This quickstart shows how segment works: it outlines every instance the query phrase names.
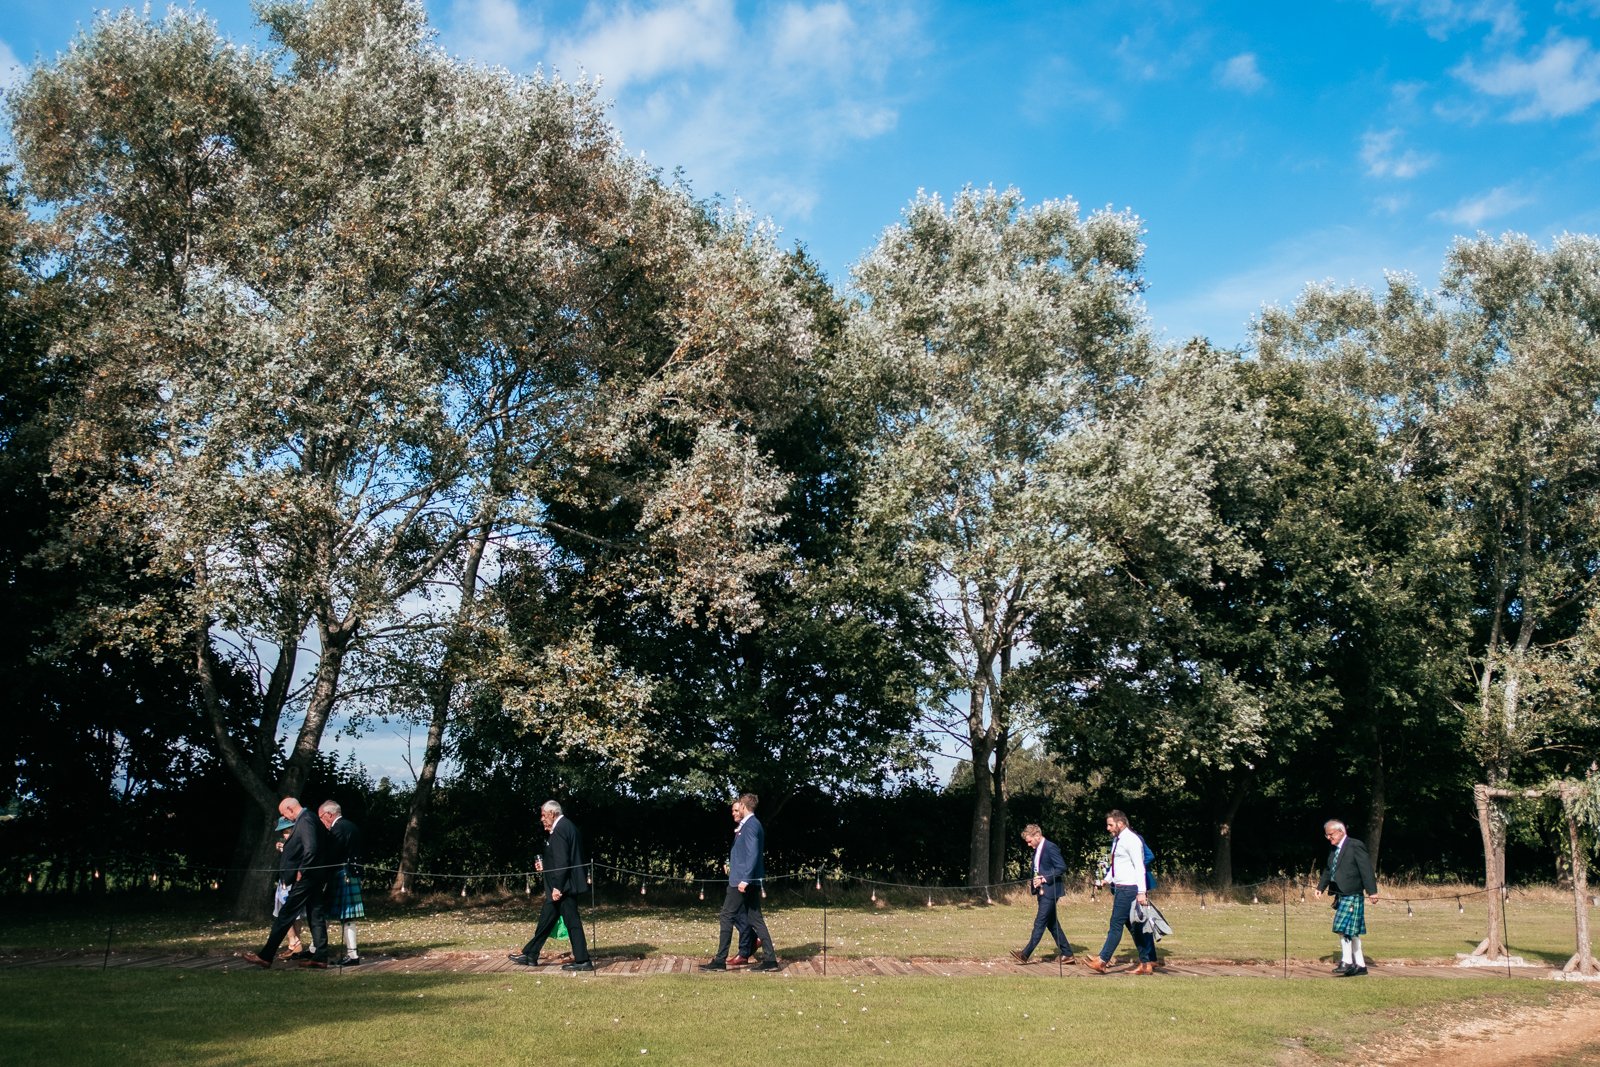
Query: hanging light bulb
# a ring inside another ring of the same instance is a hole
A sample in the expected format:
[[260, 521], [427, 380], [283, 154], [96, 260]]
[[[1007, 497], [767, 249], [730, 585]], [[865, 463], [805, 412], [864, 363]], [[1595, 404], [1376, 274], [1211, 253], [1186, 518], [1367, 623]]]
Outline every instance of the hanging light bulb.
[[816, 880], [815, 888], [819, 891], [822, 889], [822, 885], [820, 875], [820, 869], [819, 871]]
[[930, 893], [927, 899], [927, 907], [932, 909], [933, 905], [932, 897]]
[[703, 885], [699, 889], [699, 900], [704, 901], [705, 899], [705, 893]]
[[640, 892], [641, 897], [647, 894], [647, 887], [645, 882], [641, 881]]
[[1252, 898], [1252, 904], [1260, 904], [1259, 898], [1254, 892]]
[[1464, 914], [1464, 906], [1462, 901], [1458, 896], [1457, 900], [1458, 908], [1458, 914]]
[[218, 881], [214, 880], [211, 883], [211, 888], [214, 892], [220, 888]]
[[1408, 918], [1414, 917], [1414, 914], [1411, 903], [1408, 899], [1407, 904], [1407, 914]]
[[876, 899], [875, 885], [871, 892], [871, 901], [875, 903], [877, 898]]
[[763, 883], [761, 887], [761, 897], [763, 900], [766, 899], [767, 894]]
[[1207, 910], [1207, 906], [1203, 893], [1200, 897], [1200, 910]]
[[467, 888], [464, 882], [460, 894], [461, 898], [466, 898], [468, 894]]

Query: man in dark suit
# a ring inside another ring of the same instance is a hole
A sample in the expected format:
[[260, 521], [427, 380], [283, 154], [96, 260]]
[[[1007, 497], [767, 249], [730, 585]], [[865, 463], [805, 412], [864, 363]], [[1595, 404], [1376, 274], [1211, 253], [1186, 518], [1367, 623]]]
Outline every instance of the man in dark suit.
[[327, 799], [318, 808], [318, 818], [327, 831], [329, 852], [326, 858], [329, 873], [326, 898], [327, 915], [341, 924], [345, 950], [341, 966], [353, 966], [361, 963], [357, 947], [357, 933], [356, 920], [364, 917], [360, 862], [361, 838], [359, 828], [342, 814], [342, 807], [336, 800]]
[[281, 801], [278, 809], [281, 816], [293, 821], [293, 828], [283, 848], [280, 862], [279, 881], [290, 888], [264, 946], [259, 953], [246, 953], [243, 959], [262, 968], [270, 968], [280, 943], [303, 908], [312, 933], [313, 951], [312, 958], [300, 961], [301, 967], [327, 968], [327, 928], [324, 898], [327, 870], [325, 859], [328, 853], [325, 829], [309, 809], [305, 809], [296, 798], [288, 797]]
[[548, 835], [543, 856], [536, 861], [536, 869], [542, 873], [545, 887], [545, 899], [533, 937], [520, 952], [507, 955], [511, 962], [525, 966], [538, 966], [541, 949], [554, 930], [558, 918], [564, 920], [571, 942], [573, 959], [561, 967], [568, 971], [593, 971], [576, 899], [587, 887], [587, 873], [578, 829], [564, 815], [560, 804], [551, 799], [541, 807], [541, 821]]
[[736, 830], [728, 864], [728, 890], [719, 917], [719, 943], [716, 955], [700, 967], [707, 970], [726, 970], [728, 953], [736, 920], [740, 920], [761, 947], [764, 957], [757, 970], [778, 970], [779, 966], [760, 906], [762, 883], [765, 877], [764, 858], [764, 829], [754, 813], [759, 798], [747, 792], [732, 803], [731, 811]]
[[1039, 826], [1030, 823], [1022, 830], [1021, 837], [1032, 853], [1032, 876], [1030, 880], [1030, 892], [1037, 897], [1037, 911], [1030, 939], [1022, 950], [1011, 950], [1010, 956], [1025, 965], [1047, 929], [1054, 939], [1059, 956], [1064, 964], [1074, 964], [1076, 960], [1057, 916], [1057, 904], [1064, 891], [1065, 864], [1059, 848], [1044, 837]]
[[1325, 835], [1331, 847], [1325, 871], [1318, 888], [1319, 897], [1332, 887], [1334, 894], [1334, 918], [1332, 930], [1341, 936], [1341, 962], [1333, 969], [1336, 977], [1365, 976], [1367, 972], [1360, 940], [1365, 933], [1364, 903], [1378, 899], [1375, 877], [1369, 854], [1363, 842], [1348, 836], [1345, 825], [1340, 820], [1329, 820], [1325, 825]]

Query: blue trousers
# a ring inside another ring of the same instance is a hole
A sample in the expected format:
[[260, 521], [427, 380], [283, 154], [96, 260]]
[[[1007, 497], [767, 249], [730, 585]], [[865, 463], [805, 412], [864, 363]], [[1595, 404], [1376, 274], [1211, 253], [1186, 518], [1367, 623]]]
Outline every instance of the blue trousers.
[[1138, 895], [1138, 887], [1130, 885], [1116, 885], [1107, 938], [1099, 954], [1102, 962], [1109, 962], [1120, 942], [1124, 928], [1132, 935], [1141, 962], [1156, 962], [1155, 938], [1145, 932], [1142, 925], [1136, 925], [1129, 921], [1130, 910]]
[[1022, 951], [1024, 957], [1030, 956], [1041, 940], [1046, 930], [1052, 935], [1059, 953], [1065, 958], [1073, 955], [1070, 943], [1066, 937], [1057, 916], [1057, 899], [1054, 895], [1040, 892], [1037, 899], [1037, 911], [1029, 941]]

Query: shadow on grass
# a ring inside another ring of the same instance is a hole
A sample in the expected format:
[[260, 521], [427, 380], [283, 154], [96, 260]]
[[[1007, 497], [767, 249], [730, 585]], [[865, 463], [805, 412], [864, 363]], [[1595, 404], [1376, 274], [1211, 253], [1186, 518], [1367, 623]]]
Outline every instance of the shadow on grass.
[[448, 1012], [461, 983], [454, 975], [407, 975], [402, 990], [376, 981], [349, 982], [333, 972], [309, 972], [294, 967], [264, 971], [242, 965], [238, 971], [200, 974], [164, 971], [35, 970], [0, 974], [0, 992], [8, 1006], [7, 1056], [11, 1062], [61, 1065], [202, 1063], [213, 1066], [273, 1063], [285, 1050], [318, 1048], [342, 1027], [395, 1022]]

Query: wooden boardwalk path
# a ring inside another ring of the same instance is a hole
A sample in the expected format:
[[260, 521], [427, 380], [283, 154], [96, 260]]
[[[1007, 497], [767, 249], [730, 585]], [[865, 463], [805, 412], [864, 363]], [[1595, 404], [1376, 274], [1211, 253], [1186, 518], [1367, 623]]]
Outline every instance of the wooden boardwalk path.
[[[759, 980], [764, 978], [949, 977], [1009, 976], [1045, 980], [1132, 980], [1131, 961], [1118, 961], [1107, 976], [1097, 975], [1081, 965], [1060, 967], [1049, 958], [1025, 966], [1010, 959], [976, 960], [971, 959], [814, 956], [782, 960], [779, 972], [756, 972], [740, 967], [725, 973], [700, 971], [701, 958], [667, 955], [638, 956], [594, 954], [595, 972], [563, 972], [559, 967], [562, 956], [534, 969], [510, 963], [505, 953], [429, 950], [412, 953], [367, 955], [361, 965], [318, 972], [280, 961], [273, 970], [336, 975], [343, 977], [390, 973], [531, 974], [579, 979], [620, 978], [668, 974], [694, 974], [711, 981]], [[197, 971], [258, 971], [236, 955], [189, 955], [150, 951], [74, 952], [30, 950], [0, 952], [0, 970], [23, 968], [130, 969], [164, 968]], [[1167, 959], [1152, 978], [1259, 977], [1322, 979], [1331, 977], [1326, 961], [1255, 962]], [[1547, 979], [1554, 973], [1550, 967], [1462, 967], [1444, 963], [1396, 961], [1370, 965], [1370, 977], [1378, 979], [1414, 977]]]

